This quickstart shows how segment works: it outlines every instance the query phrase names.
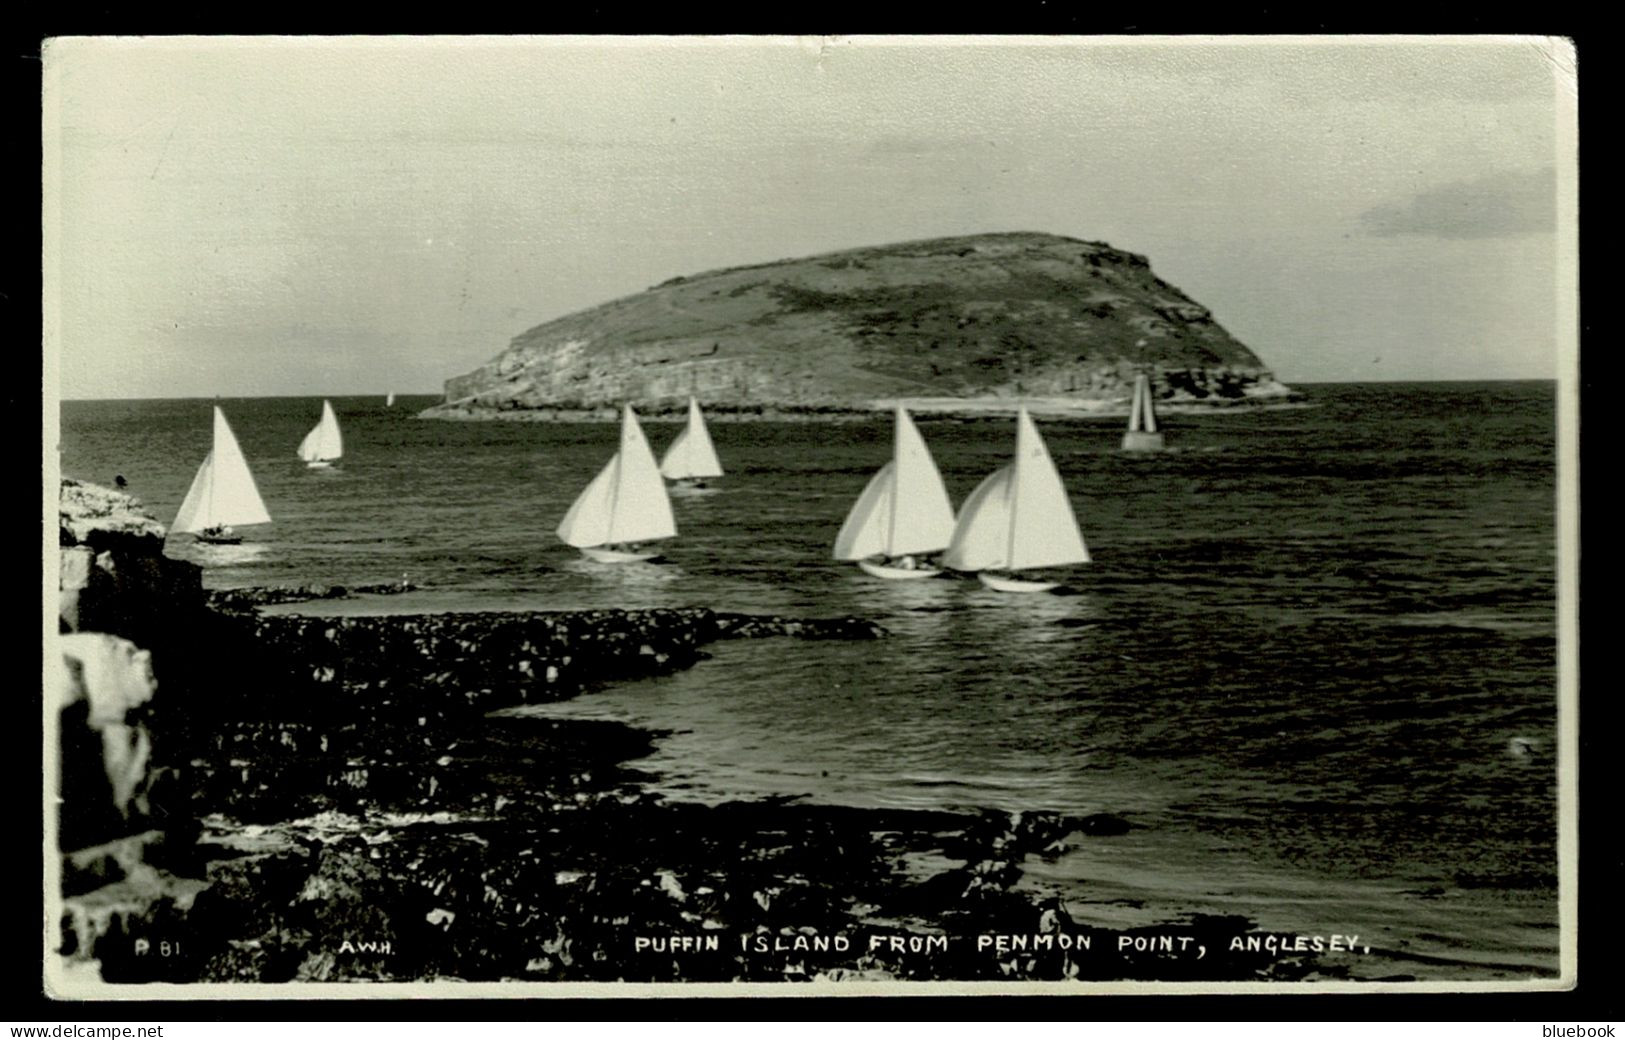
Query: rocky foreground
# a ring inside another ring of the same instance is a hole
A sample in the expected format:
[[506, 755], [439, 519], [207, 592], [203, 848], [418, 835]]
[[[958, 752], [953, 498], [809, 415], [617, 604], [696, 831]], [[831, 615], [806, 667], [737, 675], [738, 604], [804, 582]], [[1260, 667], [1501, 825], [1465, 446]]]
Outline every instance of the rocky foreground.
[[634, 764], [659, 736], [612, 723], [556, 721], [490, 710], [575, 695], [598, 685], [690, 667], [719, 638], [879, 639], [885, 633], [864, 619], [799, 619], [725, 614], [704, 609], [330, 618], [257, 615], [249, 594], [209, 607], [193, 566], [161, 556], [161, 532], [139, 523], [139, 504], [113, 492], [73, 483], [63, 494], [62, 855], [61, 957], [107, 983], [484, 980], [556, 981], [1250, 979], [1332, 974], [1306, 954], [1232, 950], [1247, 921], [1208, 918], [1121, 933], [1096, 928], [1021, 883], [1022, 863], [1122, 833], [1129, 825], [1114, 816], [857, 810], [773, 800], [706, 806], [670, 803], [647, 794]]

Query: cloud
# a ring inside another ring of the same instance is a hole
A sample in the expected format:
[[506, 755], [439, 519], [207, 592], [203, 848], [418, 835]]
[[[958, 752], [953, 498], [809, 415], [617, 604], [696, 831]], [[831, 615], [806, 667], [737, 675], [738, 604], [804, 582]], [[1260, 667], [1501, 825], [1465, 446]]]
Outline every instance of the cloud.
[[1418, 235], [1449, 239], [1507, 237], [1553, 231], [1556, 223], [1556, 190], [1555, 169], [1548, 167], [1541, 170], [1499, 173], [1471, 180], [1451, 183], [1420, 193], [1403, 205], [1379, 206], [1362, 213], [1360, 219], [1366, 233], [1380, 237]]

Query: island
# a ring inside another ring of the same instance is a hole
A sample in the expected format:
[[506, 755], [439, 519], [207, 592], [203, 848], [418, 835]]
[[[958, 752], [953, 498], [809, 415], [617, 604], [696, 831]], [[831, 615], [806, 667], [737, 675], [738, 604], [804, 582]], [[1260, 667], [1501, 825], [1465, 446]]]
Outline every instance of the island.
[[676, 277], [647, 290], [533, 327], [478, 370], [447, 380], [444, 402], [419, 414], [437, 419], [613, 419], [620, 404], [631, 402], [647, 415], [676, 415], [697, 397], [712, 418], [781, 420], [863, 417], [902, 404], [917, 413], [1009, 414], [1019, 401], [1036, 414], [1127, 415], [1136, 374], [1147, 373], [1160, 411], [1292, 403], [1301, 397], [1277, 381], [1259, 358], [1215, 321], [1211, 311], [1153, 274], [1147, 258], [1100, 243], [1039, 232], [972, 235], [886, 245]]

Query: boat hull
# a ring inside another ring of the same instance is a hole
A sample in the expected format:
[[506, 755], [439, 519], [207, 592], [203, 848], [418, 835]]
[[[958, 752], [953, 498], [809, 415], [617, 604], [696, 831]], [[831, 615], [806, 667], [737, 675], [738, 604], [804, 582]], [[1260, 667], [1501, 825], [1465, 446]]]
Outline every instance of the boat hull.
[[1122, 450], [1126, 452], [1146, 452], [1163, 451], [1165, 446], [1163, 433], [1158, 432], [1129, 431], [1124, 434], [1122, 445]]
[[233, 545], [242, 544], [243, 536], [239, 534], [213, 535], [196, 534], [193, 539], [198, 543], [213, 545]]
[[983, 585], [996, 591], [1015, 593], [1035, 593], [1046, 592], [1058, 587], [1059, 583], [1029, 580], [995, 575], [980, 571], [977, 576]]
[[891, 580], [913, 580], [934, 577], [942, 573], [941, 569], [929, 567], [917, 567], [910, 569], [888, 566], [865, 559], [858, 562], [859, 567], [866, 573], [874, 577]]
[[322, 469], [333, 467], [333, 462], [322, 460], [307, 461], [307, 467], [313, 469]]
[[628, 563], [649, 561], [658, 558], [662, 555], [660, 551], [647, 551], [631, 552], [598, 547], [584, 547], [580, 550], [586, 557], [596, 562], [605, 563]]

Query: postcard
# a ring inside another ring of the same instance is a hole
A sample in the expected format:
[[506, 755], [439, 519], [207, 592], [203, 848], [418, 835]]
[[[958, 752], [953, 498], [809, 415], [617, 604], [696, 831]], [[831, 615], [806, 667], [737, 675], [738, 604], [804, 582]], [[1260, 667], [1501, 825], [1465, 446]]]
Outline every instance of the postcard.
[[1515, 37], [354, 37], [60, 37], [43, 46], [45, 437], [45, 992], [56, 998], [1180, 993], [1560, 990], [1576, 979], [1577, 175], [1575, 46], [1563, 39]]

